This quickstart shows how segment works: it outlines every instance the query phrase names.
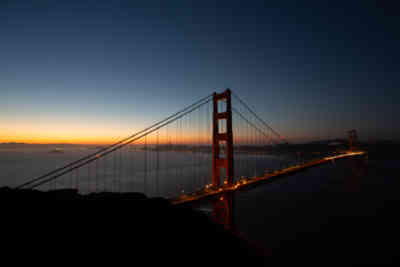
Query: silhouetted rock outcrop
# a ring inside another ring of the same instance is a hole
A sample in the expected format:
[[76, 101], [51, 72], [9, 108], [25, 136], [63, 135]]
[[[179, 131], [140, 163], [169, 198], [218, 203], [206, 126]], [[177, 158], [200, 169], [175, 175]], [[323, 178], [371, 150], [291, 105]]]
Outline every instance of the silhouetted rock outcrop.
[[[23, 226], [18, 228], [19, 239], [15, 234], [14, 239], [25, 247], [40, 247], [41, 252], [63, 261], [82, 262], [89, 260], [92, 265], [100, 264], [147, 266], [161, 265], [165, 266], [210, 265], [240, 264], [263, 265], [263, 260], [257, 249], [250, 247], [246, 241], [227, 231], [220, 225], [215, 224], [211, 219], [204, 214], [189, 207], [173, 206], [168, 200], [161, 198], [148, 198], [140, 193], [101, 193], [81, 195], [75, 190], [59, 190], [44, 192], [33, 190], [16, 190], [8, 188], [0, 188], [0, 201], [10, 205], [23, 203], [25, 207], [33, 207], [34, 213], [19, 210], [20, 217], [5, 216], [10, 221], [23, 222]], [[125, 201], [102, 201], [100, 205], [94, 204], [86, 205], [84, 201], [72, 202], [65, 208], [65, 202], [54, 202], [54, 200], [127, 200]]]

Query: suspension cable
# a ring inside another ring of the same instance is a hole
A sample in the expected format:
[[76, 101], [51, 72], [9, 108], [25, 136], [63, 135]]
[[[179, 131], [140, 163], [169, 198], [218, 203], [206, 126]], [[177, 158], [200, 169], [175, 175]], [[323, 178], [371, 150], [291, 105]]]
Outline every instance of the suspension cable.
[[265, 126], [281, 140], [282, 140], [288, 143], [286, 138], [282, 137], [282, 135], [277, 132], [270, 126], [261, 118], [241, 99], [235, 92], [232, 92], [233, 96], [251, 113]]
[[[193, 107], [198, 105], [208, 103], [212, 99], [212, 95], [209, 95], [182, 109], [170, 116], [136, 133], [113, 144], [99, 150], [84, 157], [74, 161], [62, 167], [56, 169], [40, 176], [36, 178], [30, 180], [16, 187], [16, 189], [19, 189], [34, 183], [59, 172], [75, 165], [81, 162], [89, 159], [95, 156], [94, 160], [98, 158], [97, 156], [102, 153], [113, 148], [118, 147], [125, 142], [142, 134], [160, 125], [162, 125], [175, 117], [188, 111]], [[78, 165], [81, 166], [83, 165]]]
[[[268, 139], [270, 137], [255, 125], [247, 119], [245, 118], [246, 117], [234, 108], [232, 106], [232, 111], [239, 115], [246, 123], [247, 121], [247, 124], [251, 126], [256, 130], [263, 135]], [[251, 143], [251, 138], [250, 141]]]
[[[194, 107], [164, 123], [144, 133], [141, 130], [142, 134], [125, 143], [120, 144], [112, 149], [107, 151], [105, 151], [101, 154], [96, 154], [96, 157], [92, 158], [86, 157], [86, 160], [75, 166], [63, 167], [63, 172], [56, 174], [53, 172], [51, 173], [56, 175], [49, 177], [51, 178], [44, 177], [43, 176], [41, 180], [37, 179], [34, 181], [30, 181], [29, 184], [32, 184], [37, 181], [37, 183], [29, 187], [31, 189], [35, 188], [39, 186], [55, 179], [71, 171], [79, 168], [106, 155], [111, 153], [135, 141], [136, 141], [149, 134], [156, 131], [161, 128], [168, 125], [190, 113], [202, 106], [210, 102], [213, 99], [211, 98], [204, 102]], [[25, 185], [21, 185], [17, 188], [28, 185], [26, 182]]]

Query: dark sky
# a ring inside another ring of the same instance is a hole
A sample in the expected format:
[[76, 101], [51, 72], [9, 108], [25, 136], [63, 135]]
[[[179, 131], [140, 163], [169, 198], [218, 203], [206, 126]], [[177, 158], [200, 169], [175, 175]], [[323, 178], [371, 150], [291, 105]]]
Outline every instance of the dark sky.
[[216, 90], [220, 91], [229, 87], [254, 107], [261, 116], [283, 135], [296, 139], [313, 139], [345, 136], [347, 130], [356, 128], [361, 139], [399, 139], [400, 131], [397, 117], [400, 113], [399, 100], [400, 41], [395, 6], [382, 6], [385, 1], [346, 1], [341, 4], [337, 1], [319, 1], [303, 3], [278, 1], [274, 6], [267, 1], [68, 1], [0, 1], [0, 141], [43, 140], [56, 140], [62, 132], [66, 138], [80, 132], [87, 137], [100, 131], [111, 136], [124, 136], [147, 125]]

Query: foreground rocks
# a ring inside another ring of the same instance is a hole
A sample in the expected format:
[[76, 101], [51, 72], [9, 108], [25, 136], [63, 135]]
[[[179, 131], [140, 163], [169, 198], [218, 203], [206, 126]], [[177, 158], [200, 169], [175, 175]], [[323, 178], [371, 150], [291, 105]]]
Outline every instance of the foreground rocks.
[[[142, 266], [146, 265], [151, 266], [157, 265], [168, 266], [244, 264], [260, 266], [264, 264], [264, 258], [257, 249], [250, 247], [247, 242], [213, 222], [205, 215], [188, 207], [173, 206], [164, 198], [148, 198], [140, 193], [104, 193], [81, 195], [74, 190], [60, 190], [45, 192], [29, 190], [16, 190], [8, 188], [0, 188], [0, 201], [3, 207], [3, 218], [9, 225], [2, 228], [12, 234], [9, 240], [3, 238], [3, 244], [8, 244], [7, 248], [21, 255], [37, 250], [39, 254], [32, 258], [32, 263], [39, 259], [41, 264], [52, 258], [51, 264], [67, 263], [76, 265], [85, 263], [117, 266], [122, 265]], [[103, 201], [90, 204], [86, 201], [70, 202], [61, 202], [53, 200], [126, 200], [124, 201]], [[6, 214], [5, 210], [11, 214]]]

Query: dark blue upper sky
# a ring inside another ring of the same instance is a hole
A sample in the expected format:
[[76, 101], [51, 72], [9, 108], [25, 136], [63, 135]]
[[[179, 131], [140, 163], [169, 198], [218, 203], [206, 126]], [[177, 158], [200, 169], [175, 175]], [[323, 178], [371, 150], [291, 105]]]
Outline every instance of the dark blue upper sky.
[[69, 1], [0, 1], [0, 137], [18, 135], [39, 134], [46, 131], [50, 138], [53, 129], [62, 125], [92, 125], [95, 130], [116, 129], [113, 135], [128, 135], [132, 130], [141, 128], [214, 91], [229, 87], [254, 107], [263, 118], [286, 136], [310, 138], [342, 137], [348, 129], [356, 128], [363, 139], [387, 138], [399, 140], [400, 128], [396, 114], [400, 114], [398, 102], [400, 40], [396, 25], [397, 20], [394, 7], [366, 1], [340, 4], [336, 1], [326, 1], [299, 3], [293, 1], [270, 5], [268, 1]]

